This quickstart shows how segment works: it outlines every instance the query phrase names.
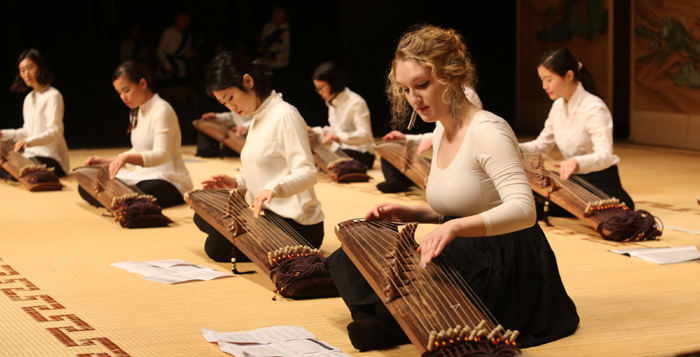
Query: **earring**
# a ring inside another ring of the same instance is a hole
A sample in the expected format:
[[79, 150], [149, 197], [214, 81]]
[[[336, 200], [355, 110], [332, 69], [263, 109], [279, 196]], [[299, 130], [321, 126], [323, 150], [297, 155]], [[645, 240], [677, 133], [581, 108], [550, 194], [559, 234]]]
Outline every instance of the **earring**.
[[410, 131], [414, 125], [416, 120], [416, 114], [415, 108], [412, 113], [411, 117], [408, 124], [407, 130], [409, 130]]

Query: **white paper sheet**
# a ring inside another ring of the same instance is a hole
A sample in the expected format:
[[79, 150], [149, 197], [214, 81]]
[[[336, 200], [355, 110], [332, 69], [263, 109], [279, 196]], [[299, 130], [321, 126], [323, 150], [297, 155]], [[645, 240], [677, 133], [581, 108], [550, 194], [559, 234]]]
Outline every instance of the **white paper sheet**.
[[274, 326], [250, 331], [221, 333], [210, 330], [204, 327], [201, 328], [204, 338], [211, 342], [221, 341], [242, 344], [265, 344], [275, 342], [305, 339], [316, 339], [316, 336], [312, 334], [302, 327], [292, 326]]
[[147, 263], [132, 261], [126, 261], [124, 262], [114, 263], [110, 265], [112, 266], [129, 271], [135, 269], [149, 267], [153, 266], [152, 265]]
[[698, 251], [696, 246], [685, 246], [683, 247], [644, 248], [640, 249], [629, 249], [609, 250], [614, 253], [626, 255], [644, 260], [656, 264], [668, 264], [692, 261], [700, 259], [700, 251]]
[[258, 357], [282, 357], [304, 355], [311, 353], [316, 353], [333, 351], [340, 352], [337, 348], [331, 346], [319, 341], [313, 340], [306, 339], [302, 340], [297, 340], [277, 342], [267, 344], [245, 345], [240, 345], [233, 343], [222, 341], [218, 342], [220, 349], [235, 356]]
[[180, 265], [183, 266], [194, 266], [196, 265], [179, 259], [171, 259], [169, 260], [159, 260], [146, 262], [146, 263], [163, 268], [168, 268]]
[[123, 269], [136, 274], [142, 275], [144, 279], [169, 284], [174, 284], [192, 281], [211, 280], [221, 278], [234, 276], [229, 273], [223, 273], [213, 269], [192, 264], [181, 260], [176, 259], [174, 260], [165, 260], [146, 262], [147, 263], [130, 261], [111, 264], [112, 266]]
[[245, 332], [235, 332], [221, 333], [202, 327], [201, 329], [203, 336], [207, 341], [218, 343], [220, 350], [237, 357], [351, 357], [342, 353], [339, 349], [324, 342], [317, 340], [315, 336], [303, 328], [295, 326], [276, 326]]

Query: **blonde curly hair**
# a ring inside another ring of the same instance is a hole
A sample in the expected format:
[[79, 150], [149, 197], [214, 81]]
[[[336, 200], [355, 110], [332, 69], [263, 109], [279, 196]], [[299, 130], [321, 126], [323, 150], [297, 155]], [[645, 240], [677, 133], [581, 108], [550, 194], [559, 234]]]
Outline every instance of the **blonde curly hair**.
[[445, 29], [430, 25], [419, 25], [404, 34], [399, 41], [388, 77], [386, 91], [391, 107], [391, 125], [396, 129], [403, 129], [411, 111], [411, 107], [406, 98], [405, 93], [396, 81], [396, 66], [398, 61], [412, 61], [423, 67], [429, 67], [433, 78], [446, 87], [442, 97], [444, 102], [451, 105], [454, 120], [458, 117], [459, 110], [467, 100], [462, 89], [463, 85], [474, 87], [477, 80], [475, 67], [460, 34], [452, 29]]

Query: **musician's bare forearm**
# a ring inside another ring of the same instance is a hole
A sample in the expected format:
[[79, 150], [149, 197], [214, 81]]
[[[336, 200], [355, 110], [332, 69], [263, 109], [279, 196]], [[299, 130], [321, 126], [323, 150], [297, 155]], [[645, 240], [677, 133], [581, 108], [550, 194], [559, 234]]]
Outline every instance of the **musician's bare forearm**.
[[412, 221], [420, 223], [430, 223], [434, 224], [438, 223], [438, 219], [439, 217], [438, 213], [433, 210], [429, 205], [415, 205], [413, 206], [407, 206], [407, 208], [409, 213], [408, 218]]
[[128, 154], [120, 155], [120, 157], [124, 157], [124, 162], [127, 163], [134, 165], [143, 166], [144, 162], [143, 157], [140, 153], [131, 153], [133, 154]]

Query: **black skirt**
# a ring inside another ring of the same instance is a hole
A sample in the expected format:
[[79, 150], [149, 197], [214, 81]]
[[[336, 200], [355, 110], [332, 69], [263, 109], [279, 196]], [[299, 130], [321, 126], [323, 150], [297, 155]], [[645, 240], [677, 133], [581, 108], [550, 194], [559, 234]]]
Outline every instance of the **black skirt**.
[[586, 174], [578, 174], [575, 176], [582, 178], [610, 196], [618, 199], [623, 202], [632, 210], [634, 210], [635, 205], [632, 199], [622, 186], [617, 165], [612, 166], [603, 170]]
[[[532, 347], [559, 339], [574, 333], [579, 323], [579, 318], [575, 305], [566, 292], [559, 274], [556, 259], [541, 228], [536, 223], [533, 227], [516, 232], [495, 236], [471, 238], [457, 238], [445, 247], [442, 255], [450, 261], [469, 286], [504, 328], [519, 331], [520, 335], [517, 340], [521, 347]], [[344, 301], [350, 307], [378, 302], [379, 298], [345, 253], [340, 248], [325, 261]]]

